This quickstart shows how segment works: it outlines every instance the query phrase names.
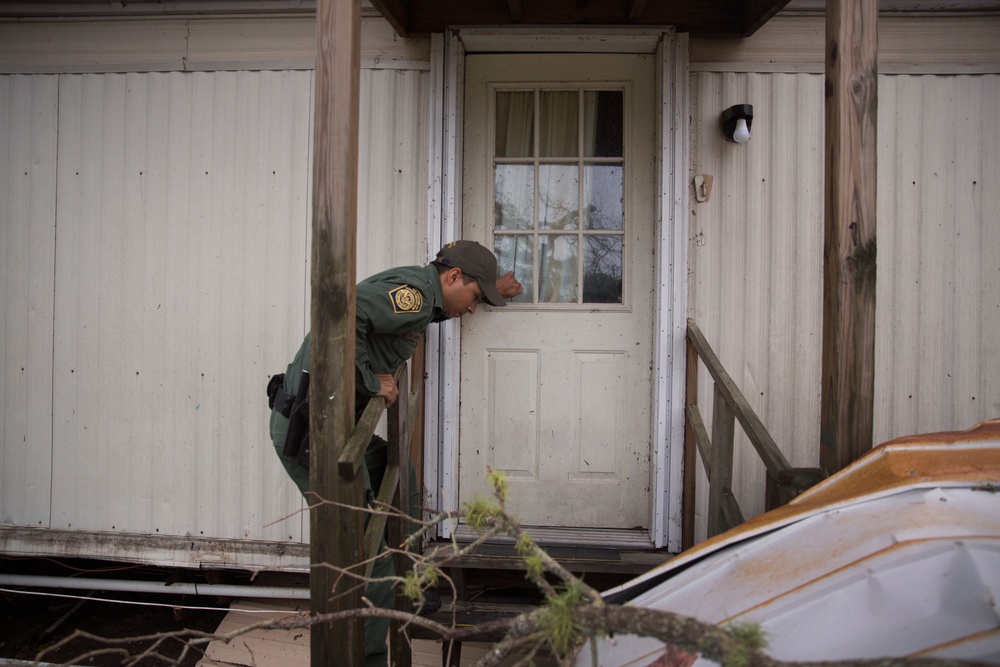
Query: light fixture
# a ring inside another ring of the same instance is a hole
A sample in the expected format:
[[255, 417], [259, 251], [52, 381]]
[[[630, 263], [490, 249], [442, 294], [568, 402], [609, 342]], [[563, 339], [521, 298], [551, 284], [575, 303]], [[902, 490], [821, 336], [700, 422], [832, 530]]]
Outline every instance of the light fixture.
[[729, 141], [740, 144], [744, 143], [750, 139], [750, 132], [753, 116], [753, 107], [749, 104], [738, 104], [727, 109], [721, 114], [720, 121], [720, 126], [723, 133]]

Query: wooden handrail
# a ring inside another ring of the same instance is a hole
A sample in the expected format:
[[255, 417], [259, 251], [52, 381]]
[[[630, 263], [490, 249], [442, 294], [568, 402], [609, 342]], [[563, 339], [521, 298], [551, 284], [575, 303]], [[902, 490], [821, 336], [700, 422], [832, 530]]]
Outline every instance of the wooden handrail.
[[[376, 492], [376, 500], [387, 506], [396, 506], [405, 511], [402, 506], [408, 501], [408, 476], [405, 472], [404, 462], [409, 459], [409, 443], [415, 429], [421, 395], [419, 389], [411, 394], [408, 389], [407, 366], [403, 365], [393, 376], [400, 393], [399, 398], [389, 409], [389, 459], [380, 487]], [[360, 469], [366, 449], [385, 410], [385, 399], [381, 397], [371, 397], [338, 460], [338, 471], [342, 479], [348, 480], [353, 479]], [[372, 516], [365, 533], [365, 552], [367, 560], [373, 558], [377, 553], [387, 522], [387, 515], [381, 514]], [[373, 562], [369, 562], [365, 576], [370, 575]], [[402, 425], [398, 426], [402, 412]]]
[[751, 407], [749, 403], [725, 369], [700, 330], [693, 320], [688, 319], [688, 337], [716, 384], [730, 408], [746, 433], [748, 438], [757, 451], [771, 475], [776, 477], [780, 473], [790, 470], [792, 467]]
[[[692, 516], [695, 495], [693, 467], [696, 455], [701, 459], [710, 484], [708, 522], [708, 533], [710, 537], [743, 522], [744, 518], [732, 489], [734, 423], [737, 419], [767, 470], [766, 508], [772, 509], [785, 503], [824, 477], [821, 471], [811, 468], [793, 468], [770, 435], [693, 320], [688, 319], [687, 381], [685, 462], [686, 468], [684, 497], [686, 506], [683, 540], [684, 548], [692, 546], [694, 533]], [[697, 404], [699, 357], [714, 380], [714, 395], [712, 433], [710, 438]]]

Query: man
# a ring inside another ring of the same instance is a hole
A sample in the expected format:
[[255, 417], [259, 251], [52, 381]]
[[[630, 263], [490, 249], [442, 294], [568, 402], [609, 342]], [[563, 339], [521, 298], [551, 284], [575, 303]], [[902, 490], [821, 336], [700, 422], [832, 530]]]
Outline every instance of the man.
[[[521, 293], [522, 287], [511, 271], [497, 280], [497, 261], [492, 252], [476, 242], [462, 240], [447, 244], [438, 252], [434, 261], [425, 266], [397, 267], [374, 275], [357, 284], [356, 342], [355, 359], [356, 420], [371, 397], [382, 396], [389, 406], [398, 398], [398, 390], [392, 376], [411, 356], [421, 335], [431, 323], [474, 313], [481, 302], [497, 307], [505, 307], [505, 300]], [[281, 462], [303, 495], [308, 494], [309, 474], [303, 456], [287, 453], [286, 445], [289, 429], [289, 415], [304, 371], [309, 369], [309, 337], [308, 333], [280, 386], [269, 386], [272, 408], [270, 427], [272, 441]], [[386, 441], [375, 435], [367, 447], [363, 472], [366, 497], [379, 489], [387, 461]], [[387, 619], [365, 619], [365, 666], [386, 665]], [[391, 584], [370, 584], [365, 595], [377, 606], [392, 609], [394, 594]], [[376, 578], [394, 575], [391, 558], [384, 556], [376, 561], [372, 576]], [[419, 488], [410, 468], [410, 513], [414, 512], [419, 500]]]

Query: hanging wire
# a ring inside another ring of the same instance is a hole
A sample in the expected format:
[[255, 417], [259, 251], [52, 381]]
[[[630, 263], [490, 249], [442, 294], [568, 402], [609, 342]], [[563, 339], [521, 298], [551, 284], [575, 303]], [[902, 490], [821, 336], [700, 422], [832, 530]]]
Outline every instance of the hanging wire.
[[[51, 593], [34, 591], [18, 590], [0, 587], [0, 592], [16, 594], [63, 598], [75, 600], [103, 602], [120, 604], [177, 609], [209, 611], [233, 611], [228, 607], [215, 607], [165, 603], [120, 600], [114, 599], [57, 593]], [[252, 609], [238, 609], [237, 611], [248, 613], [267, 613], [292, 614], [306, 616], [308, 611], [297, 611], [286, 609], [266, 609], [262, 610]]]

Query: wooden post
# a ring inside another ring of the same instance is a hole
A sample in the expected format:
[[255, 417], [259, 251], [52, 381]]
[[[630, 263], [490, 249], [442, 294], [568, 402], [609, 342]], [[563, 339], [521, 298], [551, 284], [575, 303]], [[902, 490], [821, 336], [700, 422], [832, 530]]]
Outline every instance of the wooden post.
[[[387, 426], [388, 443], [388, 466], [398, 468], [398, 481], [393, 499], [393, 506], [405, 513], [409, 511], [409, 444], [410, 440], [409, 421], [409, 405], [410, 395], [407, 369], [405, 368], [397, 383], [399, 393], [397, 401], [390, 410]], [[401, 622], [393, 620], [390, 625], [390, 652], [393, 667], [411, 667], [412, 658], [409, 640], [400, 632]], [[401, 518], [393, 518], [389, 520], [388, 533], [389, 548], [399, 548], [411, 531], [410, 523]], [[394, 559], [395, 573], [400, 576], [409, 570], [412, 564], [404, 554], [395, 554]], [[407, 612], [411, 608], [410, 600], [397, 590], [395, 601], [396, 608]]]
[[[360, 56], [360, 0], [318, 0], [315, 88], [311, 310], [310, 463], [310, 489], [321, 498], [357, 505], [363, 497], [361, 476], [340, 483], [337, 468], [339, 454], [354, 427], [354, 381], [358, 119]], [[362, 560], [363, 514], [323, 503], [310, 511], [311, 549], [311, 611], [314, 615], [360, 607], [362, 591], [351, 578], [340, 578], [323, 564], [346, 566]], [[359, 620], [314, 625], [311, 631], [311, 666], [320, 667], [336, 664], [363, 665], [363, 623]]]
[[714, 394], [712, 436], [712, 458], [709, 499], [708, 536], [712, 537], [730, 528], [727, 520], [724, 507], [726, 491], [731, 492], [732, 482], [735, 424], [735, 416], [722, 394], [718, 384], [716, 384]]
[[[694, 545], [696, 489], [697, 472], [696, 468], [697, 456], [697, 445], [692, 421], [689, 416], [685, 421], [685, 430], [682, 513], [682, 549], [688, 549]], [[697, 406], [698, 396], [698, 355], [693, 344], [689, 338], [686, 343], [686, 415], [690, 406]]]
[[871, 448], [873, 433], [874, 356], [876, 252], [877, 0], [827, 0], [825, 163], [826, 167], [821, 421], [820, 465], [830, 474], [843, 468]]

